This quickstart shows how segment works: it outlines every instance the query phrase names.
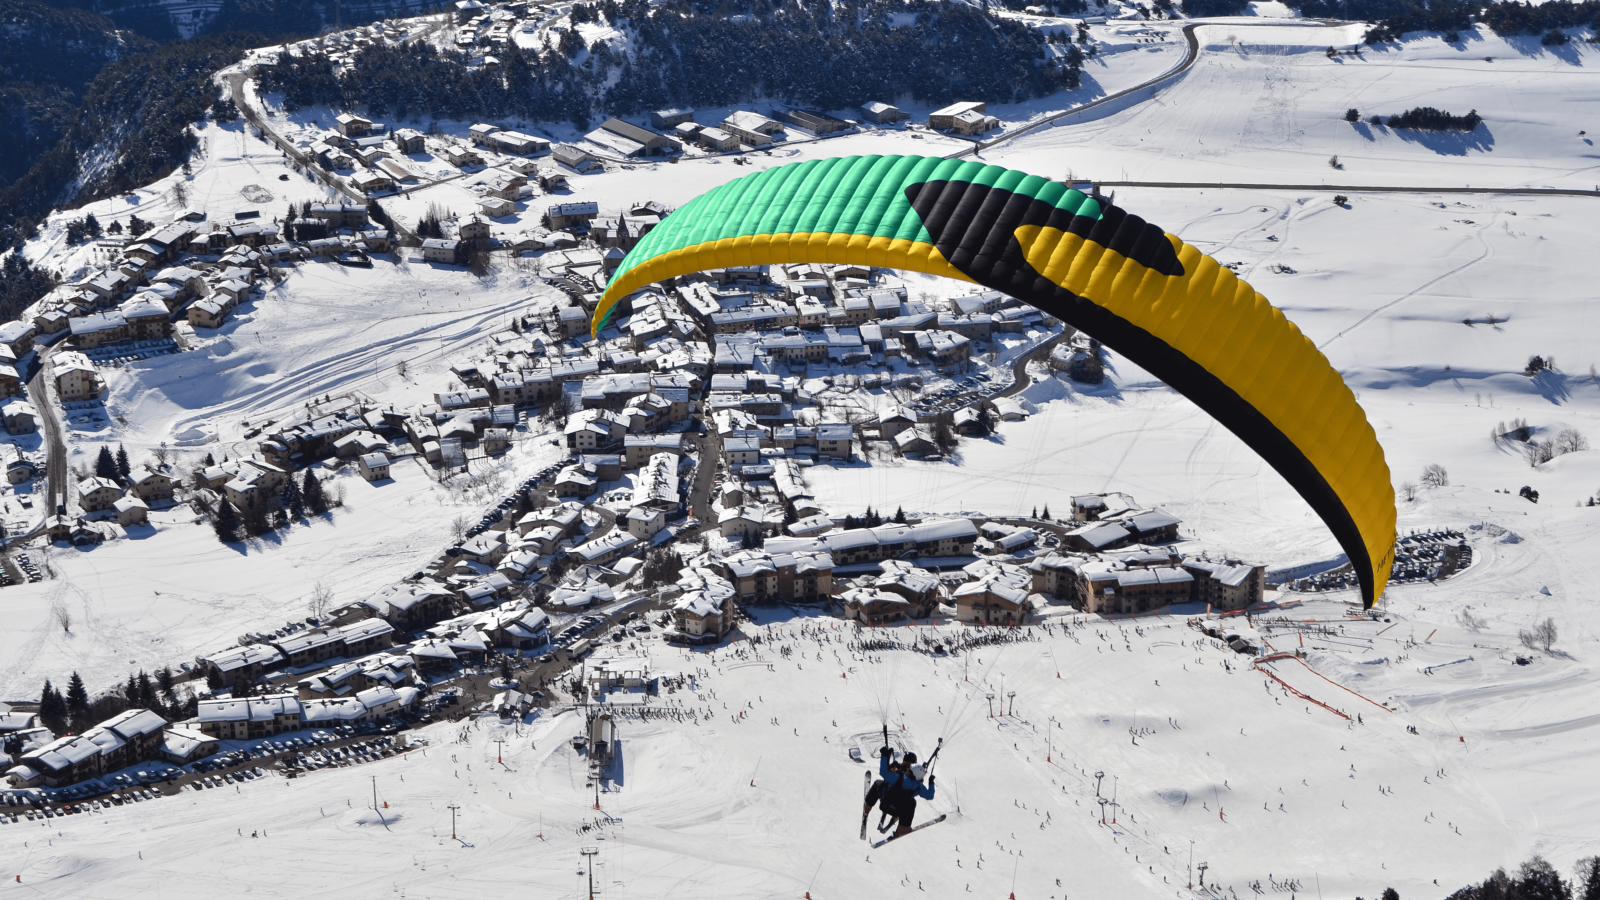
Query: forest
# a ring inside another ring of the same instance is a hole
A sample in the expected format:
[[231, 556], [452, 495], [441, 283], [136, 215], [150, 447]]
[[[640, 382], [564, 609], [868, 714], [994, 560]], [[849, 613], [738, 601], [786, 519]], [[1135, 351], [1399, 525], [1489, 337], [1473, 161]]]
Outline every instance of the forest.
[[632, 58], [601, 42], [589, 48], [569, 29], [560, 44], [541, 53], [509, 47], [500, 54], [500, 71], [467, 68], [465, 55], [421, 45], [366, 48], [355, 60], [354, 71], [340, 78], [323, 56], [286, 57], [261, 75], [261, 90], [284, 93], [286, 106], [361, 104], [373, 116], [412, 118], [431, 115], [572, 122], [582, 127], [601, 115], [632, 115], [669, 105], [721, 106], [763, 98], [780, 99], [820, 109], [847, 109], [867, 100], [908, 98], [931, 103], [970, 98], [1009, 103], [1077, 85], [1081, 55], [1062, 67], [1046, 65], [1043, 36], [1025, 26], [966, 5], [918, 0], [905, 4], [880, 0], [834, 6], [758, 1], [737, 15], [690, 0], [673, 0], [653, 7], [644, 0], [575, 5], [577, 21], [602, 20], [631, 36]]
[[[218, 100], [208, 81], [213, 72], [240, 59], [247, 48], [263, 42], [258, 35], [234, 34], [166, 44], [147, 52], [120, 58], [105, 66], [86, 87], [82, 100], [60, 138], [31, 165], [25, 176], [0, 191], [0, 253], [33, 235], [41, 219], [57, 205], [73, 205], [114, 195], [159, 179], [184, 163], [198, 141], [189, 126], [202, 120]], [[91, 149], [108, 162], [95, 172], [82, 172], [82, 161]]]

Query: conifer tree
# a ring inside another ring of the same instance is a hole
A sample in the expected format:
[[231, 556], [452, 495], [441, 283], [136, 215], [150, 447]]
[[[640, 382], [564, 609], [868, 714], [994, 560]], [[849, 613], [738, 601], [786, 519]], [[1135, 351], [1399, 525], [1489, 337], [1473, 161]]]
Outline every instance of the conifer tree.
[[42, 723], [53, 732], [59, 733], [64, 730], [64, 723], [66, 712], [64, 699], [59, 690], [53, 687], [48, 677], [42, 689], [39, 702], [39, 717]]
[[89, 699], [85, 685], [78, 673], [74, 671], [70, 679], [66, 697], [66, 706], [67, 712], [73, 723], [81, 728], [83, 718], [89, 713]]
[[129, 457], [124, 446], [120, 444], [116, 456], [116, 465], [117, 473], [121, 478], [128, 478], [131, 474], [131, 467]]
[[314, 515], [321, 515], [326, 513], [328, 509], [328, 504], [319, 480], [310, 469], [305, 471], [302, 492], [306, 508]]
[[285, 479], [285, 484], [280, 494], [280, 503], [282, 508], [289, 516], [298, 517], [303, 516], [305, 512], [305, 502], [299, 483], [292, 477]]
[[96, 464], [96, 473], [97, 477], [112, 478], [117, 478], [117, 467], [115, 457], [107, 445], [101, 445]]
[[261, 496], [252, 496], [242, 510], [242, 519], [246, 533], [255, 538], [266, 534], [272, 529], [269, 523], [268, 504]]
[[236, 542], [239, 538], [240, 520], [237, 511], [230, 501], [224, 496], [220, 502], [213, 520], [213, 527], [219, 541], [225, 543]]

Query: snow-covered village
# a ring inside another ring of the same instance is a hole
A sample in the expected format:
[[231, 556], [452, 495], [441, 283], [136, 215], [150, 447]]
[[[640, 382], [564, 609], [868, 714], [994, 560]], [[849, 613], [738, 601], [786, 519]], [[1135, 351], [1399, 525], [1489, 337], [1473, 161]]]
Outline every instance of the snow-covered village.
[[1600, 651], [1600, 416], [1595, 293], [1583, 267], [1594, 243], [1600, 14], [1593, 3], [1477, 6], [1219, 0], [1022, 3], [451, 3], [75, 6], [9, 0], [1, 101], [18, 134], [0, 153], [0, 895], [59, 897], [599, 897], [1377, 898], [1600, 899], [1600, 816], [1592, 802]]

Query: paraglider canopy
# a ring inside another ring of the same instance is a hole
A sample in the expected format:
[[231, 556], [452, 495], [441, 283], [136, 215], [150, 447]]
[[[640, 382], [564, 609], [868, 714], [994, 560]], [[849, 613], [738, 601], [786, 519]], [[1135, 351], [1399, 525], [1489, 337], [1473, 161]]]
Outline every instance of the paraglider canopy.
[[1260, 454], [1316, 511], [1349, 556], [1368, 608], [1381, 595], [1392, 567], [1396, 513], [1384, 452], [1354, 395], [1312, 342], [1251, 286], [1190, 245], [1110, 203], [1040, 177], [975, 161], [903, 156], [866, 156], [817, 160], [780, 166], [728, 182], [695, 198], [644, 236], [615, 271], [596, 310], [591, 331], [598, 336], [623, 297], [649, 284], [697, 271], [732, 266], [805, 262], [851, 264], [907, 269], [975, 282], [1019, 298], [1094, 336], [1188, 397]]

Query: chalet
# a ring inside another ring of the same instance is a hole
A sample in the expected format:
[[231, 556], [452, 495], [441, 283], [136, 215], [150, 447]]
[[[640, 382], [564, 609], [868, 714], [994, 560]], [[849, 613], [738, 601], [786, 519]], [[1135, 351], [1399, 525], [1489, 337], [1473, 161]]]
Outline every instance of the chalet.
[[545, 223], [552, 230], [562, 230], [576, 226], [585, 226], [599, 215], [598, 204], [594, 201], [555, 204], [547, 208]]
[[78, 735], [69, 735], [22, 754], [19, 766], [8, 773], [14, 781], [32, 781], [32, 787], [41, 783], [50, 787], [60, 787], [109, 773], [154, 758], [159, 752], [167, 722], [157, 714], [145, 709], [129, 710]]
[[839, 597], [845, 619], [859, 622], [866, 625], [883, 625], [912, 618], [911, 604], [903, 597], [896, 594], [867, 587], [853, 589], [842, 593]]
[[880, 411], [878, 418], [879, 434], [886, 439], [892, 439], [902, 432], [915, 426], [917, 422], [916, 413], [903, 406], [893, 406]]
[[704, 150], [721, 152], [739, 151], [739, 138], [719, 128], [701, 128], [700, 134], [693, 137]]
[[666, 511], [657, 508], [637, 507], [628, 512], [625, 517], [627, 532], [642, 542], [648, 542], [666, 527]]
[[895, 594], [908, 601], [911, 618], [922, 618], [932, 615], [936, 610], [940, 597], [938, 576], [932, 572], [902, 560], [885, 560], [880, 563], [881, 574], [874, 579], [873, 588], [881, 592]]
[[490, 224], [475, 216], [470, 219], [459, 224], [457, 230], [458, 238], [465, 241], [487, 240], [490, 236]]
[[95, 367], [84, 354], [74, 351], [66, 351], [55, 354], [50, 361], [56, 382], [57, 393], [63, 401], [70, 402], [96, 399], [104, 392], [104, 382]]
[[147, 524], [149, 507], [147, 503], [139, 497], [130, 495], [117, 499], [112, 507], [118, 524], [123, 526]]
[[722, 130], [737, 137], [743, 142], [754, 147], [769, 146], [772, 142], [773, 137], [783, 133], [783, 124], [758, 113], [746, 111], [734, 111], [719, 126]]
[[373, 610], [378, 616], [398, 630], [413, 630], [444, 618], [453, 596], [447, 591], [421, 584], [406, 584], [391, 588], [370, 599], [362, 601], [363, 605]]
[[133, 472], [129, 476], [130, 493], [146, 501], [169, 500], [173, 498], [174, 486], [171, 477], [161, 472], [142, 470]]
[[9, 349], [15, 358], [20, 358], [32, 349], [34, 344], [34, 338], [38, 332], [33, 324], [20, 321], [8, 322], [0, 325], [0, 344]]
[[325, 222], [330, 229], [365, 226], [369, 224], [369, 212], [367, 207], [342, 203], [321, 203], [311, 204], [307, 217]]
[[349, 178], [351, 185], [367, 194], [390, 189], [394, 187], [394, 182], [390, 177], [380, 171], [369, 170], [355, 174]]
[[1195, 585], [1194, 599], [1208, 604], [1215, 610], [1235, 610], [1244, 609], [1261, 602], [1264, 598], [1265, 566], [1230, 560], [1218, 563], [1196, 559], [1184, 559], [1182, 568], [1193, 577]]
[[350, 138], [366, 136], [372, 129], [374, 123], [370, 120], [350, 113], [341, 113], [336, 118], [337, 128], [340, 134]]
[[881, 101], [870, 101], [861, 105], [859, 109], [863, 116], [876, 124], [885, 125], [891, 125], [909, 118], [909, 116], [897, 107]]
[[453, 145], [445, 148], [444, 155], [449, 163], [459, 168], [475, 165], [483, 165], [483, 159], [479, 154], [468, 148]]
[[128, 338], [134, 340], [156, 340], [170, 337], [172, 333], [172, 325], [168, 310], [165, 304], [152, 299], [143, 299], [135, 298], [119, 310], [126, 324]]
[[571, 554], [577, 564], [604, 566], [614, 561], [638, 545], [639, 539], [626, 531], [612, 530], [599, 538], [572, 549]]
[[513, 131], [499, 130], [488, 135], [485, 143], [490, 147], [502, 153], [524, 156], [550, 151], [551, 145], [548, 140]]
[[295, 694], [286, 692], [234, 699], [200, 700], [197, 717], [200, 730], [208, 736], [224, 740], [253, 740], [299, 729], [302, 725], [302, 704]]
[[252, 685], [260, 681], [265, 672], [283, 665], [284, 656], [277, 648], [263, 644], [252, 644], [204, 657], [200, 661], [218, 674], [225, 687], [235, 688]]
[[493, 218], [499, 218], [513, 215], [516, 211], [516, 205], [512, 200], [491, 196], [478, 199], [476, 204], [483, 215]]
[[1135, 613], [1192, 600], [1195, 586], [1195, 576], [1181, 567], [1167, 566], [1131, 568], [1117, 574], [1116, 605], [1102, 610], [1117, 613]]
[[1063, 543], [1066, 548], [1086, 552], [1102, 552], [1135, 543], [1163, 543], [1176, 540], [1180, 520], [1159, 509], [1129, 514], [1113, 519], [1087, 523], [1066, 533]]
[[565, 503], [554, 506], [546, 507], [527, 514], [517, 521], [517, 526], [520, 533], [525, 536], [536, 529], [548, 527], [555, 527], [559, 536], [564, 536], [573, 532], [582, 521], [583, 505], [575, 503]]
[[422, 242], [423, 257], [425, 261], [452, 264], [460, 263], [462, 254], [461, 242], [453, 239], [429, 238]]
[[270, 463], [247, 458], [239, 463], [237, 474], [223, 485], [223, 494], [234, 505], [241, 508], [255, 502], [257, 498], [272, 498], [277, 496], [288, 477], [286, 470]]
[[930, 113], [928, 126], [935, 131], [945, 131], [960, 135], [978, 135], [998, 127], [999, 122], [996, 118], [986, 115], [986, 104], [981, 102], [959, 102]]
[[272, 645], [283, 653], [286, 667], [293, 669], [307, 667], [343, 655], [344, 645], [341, 634], [336, 630], [330, 631], [302, 631], [288, 637], [271, 641]]
[[20, 376], [12, 364], [0, 363], [0, 398], [7, 398], [22, 395], [22, 382]]
[[586, 151], [569, 144], [556, 144], [552, 150], [552, 159], [556, 162], [566, 166], [581, 174], [596, 169], [603, 169], [603, 165]]
[[664, 639], [672, 642], [692, 644], [711, 644], [721, 640], [733, 629], [735, 614], [733, 589], [718, 577], [719, 584], [708, 584], [705, 588], [686, 591], [674, 604], [672, 611], [672, 626], [664, 635]]
[[407, 128], [400, 128], [390, 134], [390, 139], [400, 152], [409, 154], [425, 152], [426, 148], [425, 137], [421, 132]]
[[1034, 610], [1027, 588], [999, 578], [989, 577], [963, 584], [953, 592], [952, 600], [957, 608], [957, 621], [988, 625], [1019, 625], [1024, 623]]
[[826, 423], [816, 426], [817, 453], [820, 457], [850, 461], [853, 457], [853, 430], [851, 425], [840, 423]]
[[[44, 310], [34, 317], [33, 322], [39, 334], [50, 335], [55, 334], [69, 327], [69, 316], [63, 310]], [[4, 361], [14, 363], [16, 358], [4, 345], [0, 345], [0, 354]]]
[[692, 123], [695, 111], [691, 108], [671, 108], [655, 111], [650, 114], [651, 127], [664, 131], [676, 128], [679, 124]]
[[222, 322], [227, 319], [227, 306], [210, 298], [195, 300], [184, 313], [195, 328], [222, 328]]
[[768, 519], [762, 507], [746, 505], [721, 510], [718, 516], [719, 531], [723, 537], [732, 540], [737, 539], [746, 547], [753, 547], [759, 545], [768, 528]]
[[367, 482], [376, 482], [389, 479], [391, 461], [386, 454], [378, 452], [361, 455], [358, 459], [358, 467], [361, 475]]
[[91, 349], [125, 340], [128, 338], [126, 320], [120, 312], [112, 311], [86, 315], [72, 318], [69, 322], [72, 344], [80, 348]]
[[355, 657], [365, 656], [391, 646], [392, 640], [391, 636], [395, 630], [391, 625], [380, 619], [366, 619], [344, 625], [339, 630], [340, 639], [344, 645], [342, 656]]
[[0, 406], [0, 415], [3, 419], [7, 432], [13, 435], [32, 434], [37, 432], [38, 412], [30, 402], [14, 399], [6, 399]]
[[182, 727], [175, 726], [168, 729], [163, 736], [159, 757], [178, 766], [194, 762], [217, 753], [219, 749], [219, 742], [204, 732]]

